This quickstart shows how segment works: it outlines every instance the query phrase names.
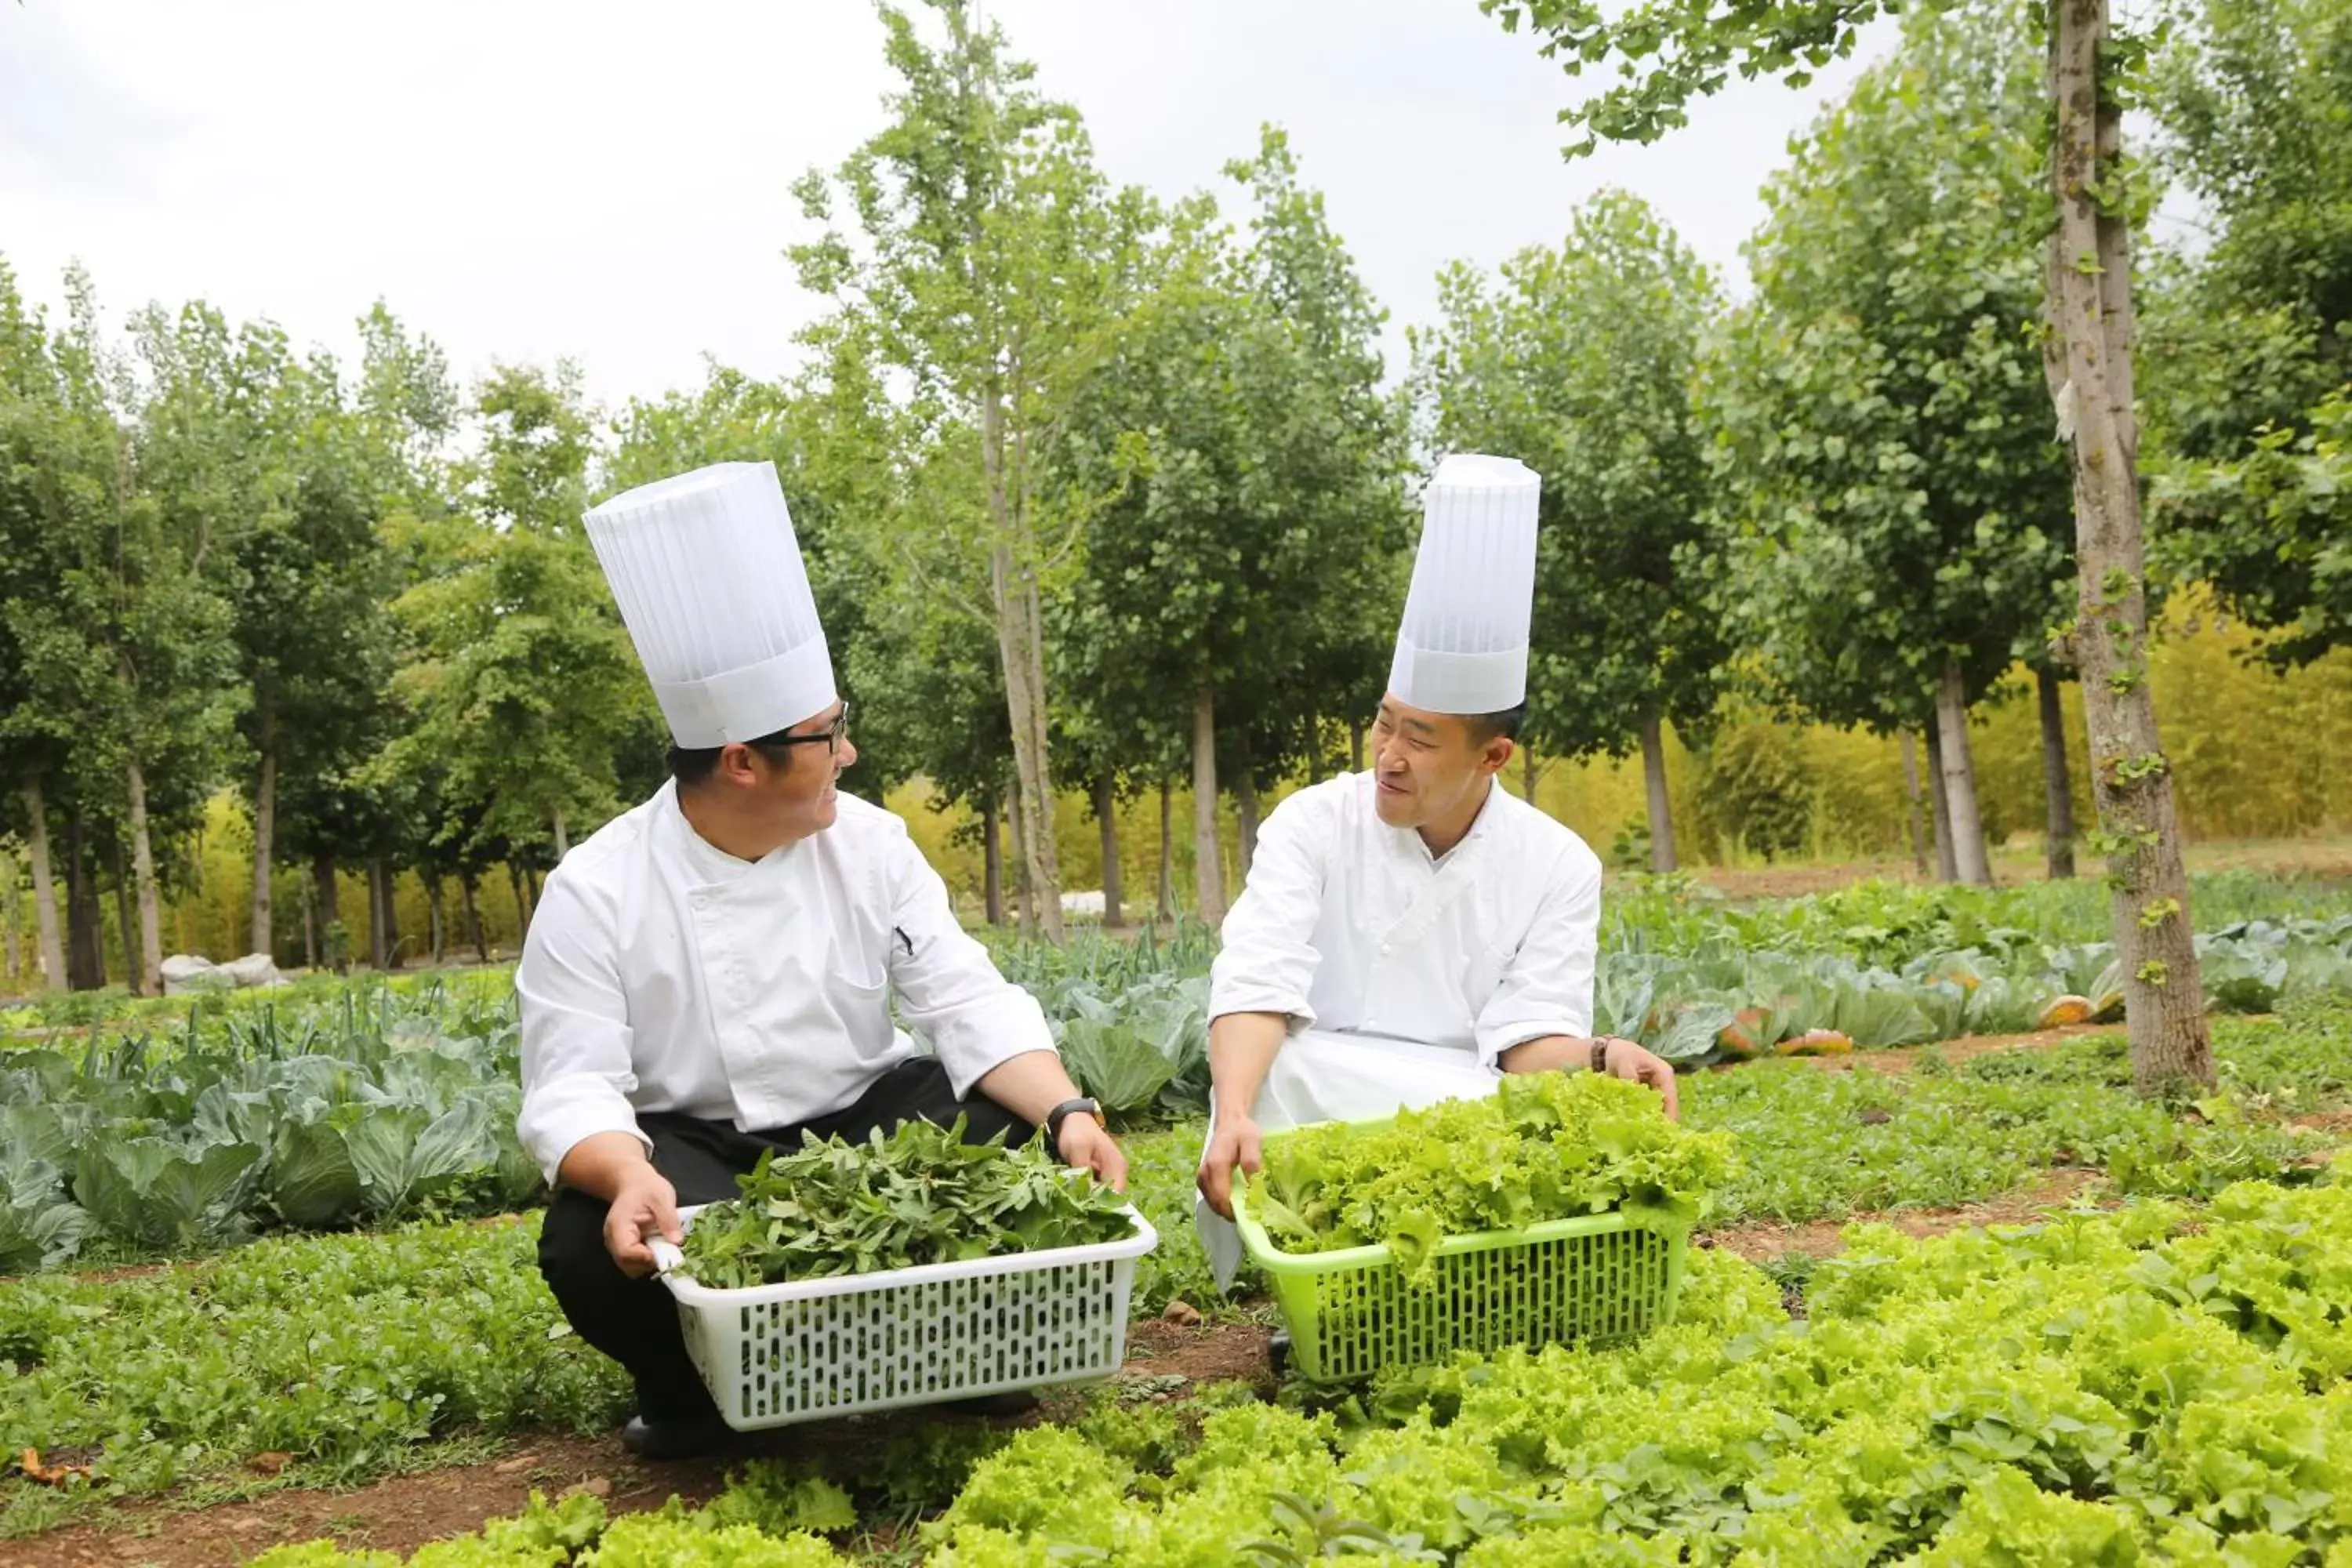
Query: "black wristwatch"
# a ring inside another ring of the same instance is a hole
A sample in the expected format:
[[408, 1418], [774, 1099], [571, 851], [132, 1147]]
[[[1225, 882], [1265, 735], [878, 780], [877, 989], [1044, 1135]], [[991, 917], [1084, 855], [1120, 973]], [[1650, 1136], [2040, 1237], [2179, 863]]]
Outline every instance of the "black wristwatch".
[[1082, 1097], [1066, 1101], [1054, 1108], [1047, 1116], [1045, 1126], [1049, 1145], [1055, 1152], [1059, 1153], [1059, 1137], [1064, 1123], [1073, 1113], [1092, 1117], [1098, 1126], [1107, 1127], [1107, 1123], [1098, 1102], [1095, 1099]]

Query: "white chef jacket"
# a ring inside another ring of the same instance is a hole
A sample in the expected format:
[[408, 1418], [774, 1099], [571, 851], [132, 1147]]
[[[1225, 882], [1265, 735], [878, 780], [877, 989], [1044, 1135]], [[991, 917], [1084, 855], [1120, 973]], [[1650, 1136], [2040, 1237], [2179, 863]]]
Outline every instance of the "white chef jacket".
[[693, 830], [670, 784], [572, 849], [547, 879], [515, 977], [520, 1004], [523, 1101], [517, 1131], [551, 1182], [564, 1155], [586, 1136], [617, 1130], [639, 1136], [636, 1112], [676, 1111], [754, 1131], [795, 1124], [844, 1108], [919, 1047], [893, 1023], [888, 1002], [930, 1041], [959, 1098], [1004, 1059], [1055, 1046], [1036, 1000], [1002, 977], [982, 948], [956, 921], [943, 884], [893, 814], [843, 794], [835, 825], [750, 863], [722, 852]]
[[1574, 832], [1496, 786], [1465, 838], [1441, 858], [1433, 858], [1417, 830], [1391, 827], [1377, 816], [1373, 773], [1328, 780], [1286, 798], [1265, 822], [1244, 889], [1226, 918], [1213, 975], [1211, 1016], [1258, 1011], [1286, 1015], [1293, 1031], [1358, 1033], [1462, 1051], [1491, 1069], [1503, 1050], [1544, 1035], [1586, 1036], [1590, 1028], [1601, 876], [1600, 860]]
[[[1374, 775], [1367, 772], [1316, 784], [1285, 800], [1264, 824], [1245, 889], [1226, 917], [1212, 978], [1211, 1016], [1256, 1011], [1286, 1015], [1291, 1030], [1252, 1107], [1252, 1119], [1267, 1131], [1328, 1119], [1368, 1119], [1492, 1091], [1503, 1051], [1538, 1037], [1589, 1035], [1601, 879], [1600, 860], [1574, 832], [1495, 785], [1468, 834], [1444, 857], [1433, 857], [1417, 831], [1389, 826], [1377, 816]], [[1196, 1202], [1196, 1223], [1220, 1287], [1229, 1283], [1243, 1256], [1238, 1234], [1202, 1202]]]

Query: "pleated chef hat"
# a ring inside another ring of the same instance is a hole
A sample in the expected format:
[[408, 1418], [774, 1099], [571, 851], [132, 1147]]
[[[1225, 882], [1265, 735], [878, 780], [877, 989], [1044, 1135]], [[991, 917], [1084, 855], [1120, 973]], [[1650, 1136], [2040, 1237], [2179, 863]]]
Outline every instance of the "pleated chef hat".
[[1526, 700], [1540, 479], [1530, 468], [1508, 458], [1464, 454], [1444, 458], [1424, 495], [1424, 521], [1390, 678], [1390, 693], [1411, 707], [1451, 714], [1486, 714], [1515, 708]]
[[698, 750], [762, 737], [821, 714], [836, 701], [835, 673], [775, 467], [764, 461], [716, 464], [623, 492], [585, 513], [583, 522], [677, 747]]

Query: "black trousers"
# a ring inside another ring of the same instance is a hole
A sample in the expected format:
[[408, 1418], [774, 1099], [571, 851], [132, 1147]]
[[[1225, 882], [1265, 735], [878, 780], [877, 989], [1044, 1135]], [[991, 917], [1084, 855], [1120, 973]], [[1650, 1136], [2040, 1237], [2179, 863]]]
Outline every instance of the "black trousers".
[[[709, 1415], [715, 1407], [686, 1352], [675, 1299], [656, 1279], [630, 1279], [612, 1259], [602, 1235], [609, 1204], [573, 1189], [559, 1190], [545, 1215], [539, 1252], [540, 1268], [567, 1321], [584, 1342], [624, 1365], [635, 1381], [640, 1413], [651, 1420]], [[800, 1125], [751, 1133], [677, 1113], [642, 1113], [638, 1124], [653, 1143], [653, 1163], [674, 1185], [681, 1207], [738, 1197], [737, 1176], [751, 1172], [764, 1151], [798, 1151], [803, 1132], [856, 1142], [917, 1117], [947, 1127], [964, 1115], [967, 1142], [982, 1142], [1002, 1132], [1009, 1147], [1027, 1141], [1034, 1129], [1015, 1114], [983, 1098], [957, 1100], [944, 1069], [935, 1058], [922, 1056], [888, 1070], [852, 1106]]]

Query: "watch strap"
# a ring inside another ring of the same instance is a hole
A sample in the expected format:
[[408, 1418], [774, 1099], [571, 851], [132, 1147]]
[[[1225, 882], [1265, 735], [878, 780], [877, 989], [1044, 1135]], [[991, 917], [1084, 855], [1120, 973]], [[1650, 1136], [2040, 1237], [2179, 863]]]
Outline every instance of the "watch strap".
[[1597, 1073], [1607, 1072], [1607, 1050], [1609, 1040], [1606, 1037], [1595, 1038], [1592, 1043], [1591, 1064], [1591, 1070]]
[[1049, 1112], [1045, 1125], [1048, 1142], [1057, 1149], [1060, 1132], [1066, 1120], [1073, 1114], [1085, 1114], [1090, 1116], [1100, 1125], [1106, 1125], [1097, 1101], [1091, 1098], [1082, 1097], [1060, 1103]]

